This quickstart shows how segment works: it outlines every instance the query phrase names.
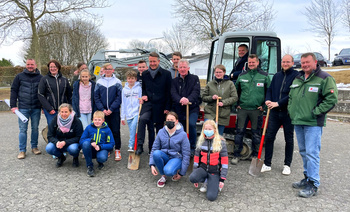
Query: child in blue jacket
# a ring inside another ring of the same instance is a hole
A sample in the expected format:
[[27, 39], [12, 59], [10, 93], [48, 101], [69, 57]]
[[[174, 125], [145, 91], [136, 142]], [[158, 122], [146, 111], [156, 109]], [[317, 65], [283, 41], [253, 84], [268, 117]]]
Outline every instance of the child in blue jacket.
[[121, 116], [121, 121], [122, 125], [125, 125], [125, 119], [129, 127], [130, 138], [129, 140], [128, 151], [130, 152], [134, 152], [135, 136], [137, 123], [138, 121], [139, 109], [140, 105], [139, 98], [141, 98], [142, 94], [142, 89], [139, 82], [136, 82], [137, 78], [137, 73], [131, 70], [126, 72], [127, 83], [125, 85], [122, 91], [122, 95]]
[[107, 161], [108, 157], [108, 152], [113, 149], [115, 143], [112, 132], [105, 121], [105, 114], [101, 111], [96, 111], [93, 115], [93, 123], [87, 126], [80, 139], [79, 143], [80, 147], [83, 151], [84, 156], [86, 161], [87, 168], [87, 172], [88, 176], [93, 177], [94, 175], [94, 171], [92, 159], [95, 157], [99, 165], [98, 166], [99, 171], [104, 167], [103, 163]]

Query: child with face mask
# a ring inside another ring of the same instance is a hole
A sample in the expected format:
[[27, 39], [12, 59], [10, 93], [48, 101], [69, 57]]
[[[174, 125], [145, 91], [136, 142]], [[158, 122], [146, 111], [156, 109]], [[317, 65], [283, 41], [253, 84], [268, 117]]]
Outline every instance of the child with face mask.
[[208, 120], [204, 122], [202, 131], [197, 143], [195, 153], [194, 160], [193, 171], [190, 176], [190, 181], [194, 183], [195, 187], [198, 187], [198, 183], [202, 183], [206, 182], [206, 189], [201, 188], [200, 191], [206, 191], [207, 199], [211, 201], [216, 200], [219, 191], [223, 188], [227, 173], [228, 169], [228, 155], [225, 141], [219, 134], [218, 129], [216, 123], [212, 120]]
[[172, 181], [177, 181], [181, 179], [181, 177], [185, 175], [189, 164], [190, 156], [190, 146], [189, 141], [186, 134], [183, 129], [182, 125], [179, 123], [177, 114], [174, 112], [169, 112], [166, 117], [166, 121], [165, 125], [158, 133], [153, 145], [151, 153], [150, 158], [149, 164], [151, 168], [151, 171], [154, 176], [158, 175], [158, 171], [162, 176], [157, 182], [157, 187], [164, 187], [166, 182], [166, 176], [172, 176]]

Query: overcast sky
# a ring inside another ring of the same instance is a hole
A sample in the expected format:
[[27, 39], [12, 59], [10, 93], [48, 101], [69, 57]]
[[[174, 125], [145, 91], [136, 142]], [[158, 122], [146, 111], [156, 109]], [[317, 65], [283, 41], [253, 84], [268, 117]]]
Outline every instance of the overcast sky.
[[[109, 8], [100, 9], [94, 11], [103, 17], [103, 23], [101, 27], [101, 31], [108, 39], [110, 45], [109, 48], [114, 49], [126, 48], [129, 41], [133, 39], [139, 39], [147, 42], [151, 39], [155, 38], [162, 37], [162, 32], [171, 28], [172, 24], [177, 22], [172, 13], [172, 8], [173, 0], [150, 0], [146, 1], [134, 0], [130, 0], [124, 1], [118, 0]], [[312, 33], [307, 30], [308, 26], [306, 17], [300, 13], [311, 1], [299, 0], [276, 0], [274, 3], [274, 8], [277, 13], [274, 22], [274, 30], [281, 39], [282, 47], [282, 51], [288, 46], [296, 52], [316, 51], [320, 52], [327, 58], [327, 45], [316, 41], [317, 37]], [[17, 42], [10, 46], [0, 46], [0, 58], [10, 59], [17, 65], [22, 65], [22, 57], [20, 53], [22, 46], [22, 42]], [[338, 26], [338, 34], [335, 38], [332, 46], [331, 53], [332, 58], [343, 48], [350, 47], [350, 32], [341, 26]]]

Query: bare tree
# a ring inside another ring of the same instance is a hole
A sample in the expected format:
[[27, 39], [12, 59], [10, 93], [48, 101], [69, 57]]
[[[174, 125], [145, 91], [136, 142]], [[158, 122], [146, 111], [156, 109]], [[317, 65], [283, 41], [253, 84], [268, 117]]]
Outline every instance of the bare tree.
[[182, 19], [181, 21], [183, 28], [192, 33], [195, 37], [206, 40], [211, 38], [210, 34], [216, 35], [216, 29], [219, 29], [221, 33], [228, 31], [232, 31], [240, 29], [248, 29], [253, 28], [253, 23], [262, 23], [267, 26], [271, 23], [275, 12], [271, 8], [272, 4], [265, 0], [187, 0], [176, 0], [174, 15]]
[[335, 28], [339, 20], [340, 15], [340, 11], [336, 3], [332, 0], [312, 0], [310, 6], [306, 7], [306, 10], [302, 13], [307, 17], [310, 28], [305, 30], [310, 30], [316, 33], [318, 37], [322, 39], [320, 41], [321, 43], [326, 42], [328, 49], [328, 60], [330, 60], [330, 48], [334, 38], [336, 32]]
[[[47, 35], [39, 37], [39, 41], [40, 47], [39, 51], [42, 62], [46, 63], [51, 59], [55, 59], [59, 61], [64, 65], [74, 65], [79, 62], [88, 62], [95, 53], [100, 49], [106, 48], [108, 44], [106, 39], [99, 29], [96, 23], [91, 22], [78, 19], [74, 20], [45, 22], [38, 30], [39, 34], [44, 35]], [[35, 53], [31, 39], [25, 47], [27, 53], [25, 57], [33, 58]]]
[[146, 49], [147, 47], [147, 43], [143, 41], [136, 39], [131, 40], [128, 44], [128, 48], [133, 49], [139, 48], [142, 49]]
[[43, 1], [35, 0], [22, 1], [14, 0], [2, 0], [0, 3], [0, 41], [23, 40], [32, 40], [33, 49], [35, 53], [35, 58], [39, 66], [41, 62], [39, 50], [40, 48], [39, 37], [42, 36], [38, 31], [38, 29], [43, 20], [50, 18], [57, 20], [63, 20], [70, 15], [73, 14], [79, 16], [93, 15], [86, 9], [93, 8], [103, 8], [109, 6], [107, 0], [41, 0]]
[[342, 19], [344, 24], [348, 29], [350, 33], [350, 0], [343, 0], [343, 15]]
[[192, 49], [196, 46], [196, 44], [195, 40], [191, 38], [187, 32], [183, 30], [183, 25], [179, 23], [173, 25], [171, 29], [163, 32], [164, 41], [165, 41], [172, 52], [178, 51], [185, 55]]
[[288, 45], [284, 48], [283, 47], [282, 55], [286, 55], [287, 54], [292, 55], [296, 54], [295, 48], [294, 50], [293, 47], [292, 47]]

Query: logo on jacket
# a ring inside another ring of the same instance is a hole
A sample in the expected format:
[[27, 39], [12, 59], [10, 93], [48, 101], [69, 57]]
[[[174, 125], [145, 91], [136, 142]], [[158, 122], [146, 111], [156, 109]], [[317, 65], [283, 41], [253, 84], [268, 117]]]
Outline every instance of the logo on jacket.
[[264, 83], [257, 83], [256, 86], [259, 87], [264, 87]]
[[318, 87], [309, 87], [308, 91], [311, 92], [318, 92]]

